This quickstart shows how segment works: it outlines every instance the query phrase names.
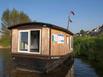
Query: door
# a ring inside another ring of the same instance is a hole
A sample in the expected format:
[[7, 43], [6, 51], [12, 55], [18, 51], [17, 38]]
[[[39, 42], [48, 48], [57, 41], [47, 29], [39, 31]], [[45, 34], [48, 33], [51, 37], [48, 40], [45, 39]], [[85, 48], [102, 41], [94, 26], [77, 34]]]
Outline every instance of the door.
[[39, 47], [40, 35], [40, 31], [38, 30], [34, 30], [36, 31], [31, 31], [30, 34], [30, 52], [39, 52]]

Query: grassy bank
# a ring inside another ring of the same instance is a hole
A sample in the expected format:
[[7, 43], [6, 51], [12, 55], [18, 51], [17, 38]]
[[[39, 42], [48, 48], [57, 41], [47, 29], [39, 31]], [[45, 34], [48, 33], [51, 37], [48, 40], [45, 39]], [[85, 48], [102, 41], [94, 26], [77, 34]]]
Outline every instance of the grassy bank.
[[76, 57], [81, 57], [81, 58], [86, 60], [96, 69], [97, 73], [100, 73], [98, 74], [102, 77], [103, 76], [102, 72], [103, 74], [103, 35], [99, 35], [101, 36], [94, 36], [96, 37], [92, 36], [83, 36], [75, 37], [74, 40], [74, 49]]
[[0, 40], [0, 47], [3, 48], [9, 48], [10, 46], [10, 40], [6, 37], [2, 37]]

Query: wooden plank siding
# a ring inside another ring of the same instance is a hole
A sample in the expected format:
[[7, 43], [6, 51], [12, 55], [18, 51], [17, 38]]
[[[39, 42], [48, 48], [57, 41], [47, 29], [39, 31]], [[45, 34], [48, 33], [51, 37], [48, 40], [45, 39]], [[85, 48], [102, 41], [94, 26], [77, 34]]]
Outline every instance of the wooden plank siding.
[[[59, 30], [53, 29], [51, 29], [51, 38], [53, 34], [63, 34], [64, 36], [64, 44], [60, 44], [51, 42], [51, 55], [53, 56], [60, 55], [64, 55], [70, 52], [69, 51], [70, 49], [68, 43], [67, 45], [67, 37], [69, 37], [71, 36], [67, 33]], [[71, 41], [69, 40], [68, 40], [69, 43]], [[51, 41], [52, 41], [52, 40], [51, 39]]]
[[[35, 25], [26, 25], [28, 26], [23, 26], [13, 29], [12, 30], [12, 53], [18, 53], [18, 42], [19, 34], [19, 30], [31, 30], [40, 29], [41, 31], [41, 48], [40, 46], [41, 51], [40, 51], [42, 55], [49, 55], [49, 28], [43, 27], [38, 27], [38, 25], [33, 26]], [[29, 26], [30, 26], [30, 27], [29, 28]]]
[[14, 53], [18, 51], [18, 29], [12, 29], [12, 50], [11, 48], [12, 52], [14, 52]]
[[43, 27], [42, 30], [42, 54], [45, 55], [49, 55], [49, 28], [47, 28]]
[[[40, 53], [41, 55], [45, 55], [50, 56], [48, 55], [55, 56], [61, 56], [66, 54], [70, 52], [70, 40], [69, 40], [68, 41], [69, 43], [67, 44], [67, 36], [68, 38], [69, 39], [70, 39], [70, 35], [71, 36], [73, 35], [69, 34], [66, 32], [59, 30], [47, 27], [43, 26], [45, 27], [43, 27], [39, 25], [28, 25], [24, 26], [20, 26], [16, 28], [13, 28], [12, 31], [12, 53], [19, 53], [18, 50], [18, 40], [19, 36], [18, 38], [19, 34], [19, 30], [31, 30], [40, 29], [41, 31], [41, 38], [40, 42], [41, 40], [40, 51], [41, 49]], [[63, 34], [64, 36], [64, 44], [60, 44], [54, 43], [52, 41], [52, 35], [54, 34]], [[50, 36], [51, 33], [51, 37]], [[51, 38], [51, 40], [49, 39]]]

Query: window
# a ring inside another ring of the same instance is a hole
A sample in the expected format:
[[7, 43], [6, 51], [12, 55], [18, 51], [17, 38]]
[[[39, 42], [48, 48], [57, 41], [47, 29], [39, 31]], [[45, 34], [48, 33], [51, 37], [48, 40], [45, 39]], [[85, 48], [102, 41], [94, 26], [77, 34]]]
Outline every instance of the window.
[[23, 52], [32, 52], [39, 53], [40, 49], [40, 30], [20, 30], [19, 35], [19, 42], [18, 46], [19, 44], [18, 48], [19, 47], [18, 51]]
[[29, 40], [31, 41], [30, 46], [30, 52], [39, 52], [39, 33], [40, 35], [39, 31], [31, 31], [30, 35], [31, 39]]
[[20, 51], [28, 51], [28, 32], [20, 32]]
[[73, 38], [74, 37], [70, 36], [70, 48], [72, 51], [73, 47]]
[[69, 45], [69, 37], [67, 35], [66, 39], [67, 37], [66, 41], [67, 39], [67, 45]]

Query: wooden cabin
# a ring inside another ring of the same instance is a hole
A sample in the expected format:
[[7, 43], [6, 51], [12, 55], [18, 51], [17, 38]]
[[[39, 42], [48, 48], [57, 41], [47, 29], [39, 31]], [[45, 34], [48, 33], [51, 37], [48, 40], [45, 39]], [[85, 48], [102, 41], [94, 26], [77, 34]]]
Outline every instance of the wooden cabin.
[[39, 22], [29, 22], [31, 23], [26, 23], [15, 25], [8, 28], [11, 30], [12, 40], [11, 46], [11, 50], [13, 57], [20, 57], [21, 54], [21, 57], [28, 57], [44, 59], [44, 58], [47, 59], [56, 59], [61, 57], [62, 55], [62, 57], [68, 54], [71, 54], [73, 51], [73, 33], [64, 28], [51, 24]]

